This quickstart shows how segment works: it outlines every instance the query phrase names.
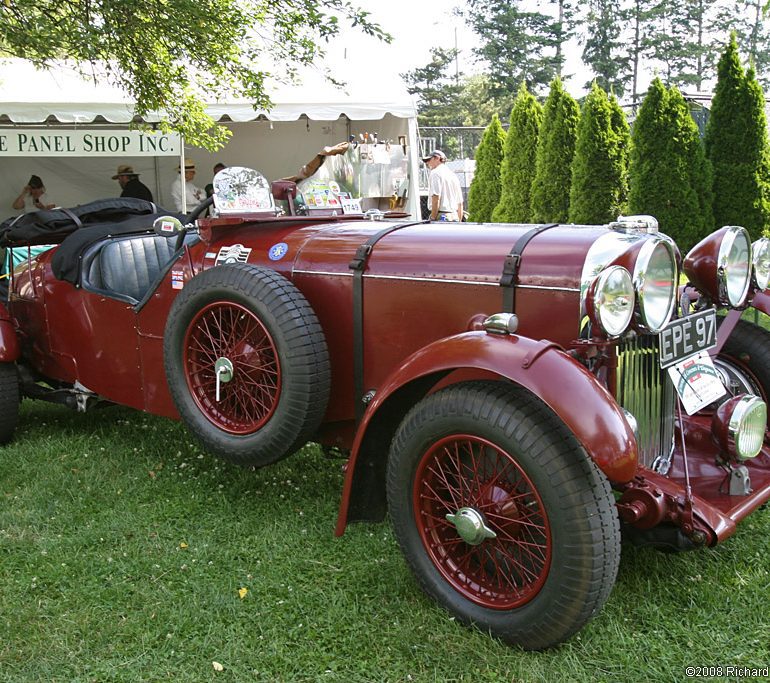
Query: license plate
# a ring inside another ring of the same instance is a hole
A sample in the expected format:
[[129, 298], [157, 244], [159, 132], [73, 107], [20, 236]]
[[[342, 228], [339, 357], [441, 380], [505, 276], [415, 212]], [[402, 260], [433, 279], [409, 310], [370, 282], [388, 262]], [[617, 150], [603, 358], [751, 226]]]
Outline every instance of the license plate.
[[682, 360], [700, 352], [712, 348], [716, 345], [716, 310], [712, 308], [683, 318], [672, 320], [659, 334], [660, 362], [660, 367], [665, 368], [675, 364]]

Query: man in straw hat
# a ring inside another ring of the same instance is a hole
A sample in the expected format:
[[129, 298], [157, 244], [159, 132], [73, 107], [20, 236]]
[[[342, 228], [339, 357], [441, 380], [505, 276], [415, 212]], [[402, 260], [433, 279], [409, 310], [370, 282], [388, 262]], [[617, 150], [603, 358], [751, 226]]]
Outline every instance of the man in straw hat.
[[128, 197], [140, 199], [153, 202], [153, 197], [150, 189], [138, 179], [139, 174], [135, 172], [132, 166], [123, 164], [118, 166], [116, 175], [112, 175], [112, 179], [118, 181], [122, 189], [121, 197]]
[[[181, 175], [174, 180], [171, 186], [171, 195], [177, 211], [190, 211], [205, 198], [205, 193], [203, 189], [197, 186], [192, 182], [196, 172], [194, 160], [185, 159], [184, 176], [184, 191], [183, 188]], [[182, 195], [185, 194], [186, 202], [186, 209], [183, 205]], [[181, 170], [178, 167], [177, 172]]]

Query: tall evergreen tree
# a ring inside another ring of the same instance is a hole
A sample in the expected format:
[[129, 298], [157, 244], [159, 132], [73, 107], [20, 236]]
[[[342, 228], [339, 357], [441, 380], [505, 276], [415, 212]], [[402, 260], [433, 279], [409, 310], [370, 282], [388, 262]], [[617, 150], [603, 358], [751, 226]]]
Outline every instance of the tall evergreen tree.
[[620, 105], [618, 98], [613, 94], [609, 94], [610, 112], [610, 127], [612, 134], [611, 144], [608, 145], [609, 155], [613, 167], [617, 174], [617, 192], [615, 205], [618, 215], [627, 209], [628, 195], [628, 166], [630, 143], [630, 128], [624, 111]]
[[675, 87], [668, 91], [657, 77], [651, 84], [634, 123], [629, 168], [630, 187], [629, 196], [629, 212], [640, 214], [651, 214], [657, 218], [662, 231], [674, 238], [680, 247], [688, 249], [713, 229], [713, 217], [711, 211], [711, 181], [710, 166], [706, 160], [698, 129], [680, 92]]
[[531, 192], [535, 171], [535, 159], [540, 125], [542, 117], [542, 108], [535, 98], [528, 90], [524, 83], [520, 87], [510, 115], [510, 123], [505, 143], [503, 160], [501, 166], [501, 196], [496, 208], [492, 211], [492, 221], [497, 222], [522, 223], [532, 221]]
[[426, 126], [462, 125], [456, 101], [463, 89], [456, 77], [447, 72], [453, 67], [457, 52], [453, 49], [432, 48], [431, 53], [431, 61], [425, 66], [400, 75], [407, 85], [408, 93], [418, 96], [418, 124]]
[[569, 201], [571, 178], [571, 165], [574, 157], [579, 117], [579, 107], [576, 101], [564, 90], [560, 79], [556, 78], [552, 82], [550, 91], [545, 103], [536, 154], [535, 175], [532, 186], [531, 198], [533, 222], [567, 222], [569, 215]]
[[644, 13], [645, 27], [642, 42], [645, 55], [657, 69], [666, 83], [683, 87], [693, 87], [700, 91], [705, 81], [713, 78], [719, 50], [714, 43], [713, 36], [736, 27], [741, 21], [741, 9], [736, 7], [735, 0], [686, 0], [682, 2], [673, 2], [669, 0], [652, 0]]
[[490, 222], [492, 212], [499, 202], [501, 190], [500, 173], [506, 135], [498, 117], [495, 113], [491, 122], [486, 128], [475, 154], [476, 166], [474, 177], [469, 190], [468, 199], [468, 209], [470, 220], [477, 222]]
[[600, 87], [607, 91], [613, 91], [619, 96], [623, 96], [631, 65], [626, 44], [622, 37], [626, 14], [621, 6], [620, 0], [590, 0], [586, 4], [588, 9], [585, 25], [586, 36], [582, 55], [584, 63], [589, 66], [594, 74], [593, 78]]
[[575, 157], [572, 166], [569, 220], [576, 223], [599, 224], [611, 221], [624, 212], [627, 184], [626, 150], [628, 146], [628, 126], [621, 108], [595, 82], [585, 101], [578, 126]]
[[705, 138], [707, 156], [713, 165], [714, 218], [717, 226], [728, 225], [742, 225], [748, 229], [754, 239], [758, 238], [769, 223], [768, 196], [767, 136], [763, 93], [751, 69], [745, 74], [740, 62], [736, 37], [733, 33], [719, 61], [717, 82]]
[[770, 28], [766, 14], [766, 0], [743, 0], [738, 3], [738, 10], [734, 27], [737, 32], [740, 43], [744, 47], [748, 54], [749, 61], [756, 73], [759, 81], [766, 88], [770, 83]]
[[554, 59], [554, 67], [558, 76], [564, 78], [569, 78], [569, 74], [564, 74], [563, 70], [566, 59], [564, 54], [566, 43], [575, 36], [576, 23], [577, 3], [569, 0], [550, 0], [550, 4], [555, 5], [556, 12], [552, 23], [553, 41], [555, 50]]
[[555, 32], [552, 18], [547, 14], [527, 9], [530, 4], [522, 0], [469, 0], [463, 15], [479, 39], [479, 46], [473, 50], [476, 56], [492, 65], [491, 74], [493, 80], [492, 95], [496, 97], [517, 91], [520, 84], [525, 83], [531, 89], [547, 85], [558, 69], [555, 52], [560, 37], [565, 31]]

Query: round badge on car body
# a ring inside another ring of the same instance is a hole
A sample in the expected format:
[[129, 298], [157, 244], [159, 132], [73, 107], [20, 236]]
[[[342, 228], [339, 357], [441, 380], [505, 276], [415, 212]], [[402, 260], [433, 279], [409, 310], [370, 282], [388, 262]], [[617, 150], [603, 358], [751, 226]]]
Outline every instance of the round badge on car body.
[[268, 253], [269, 260], [276, 261], [282, 259], [288, 251], [288, 246], [285, 242], [281, 242], [276, 244], [271, 247]]

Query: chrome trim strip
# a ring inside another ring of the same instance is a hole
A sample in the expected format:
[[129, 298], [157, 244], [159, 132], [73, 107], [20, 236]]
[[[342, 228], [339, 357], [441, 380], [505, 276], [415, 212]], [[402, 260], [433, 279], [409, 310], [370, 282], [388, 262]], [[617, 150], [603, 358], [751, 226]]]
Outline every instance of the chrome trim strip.
[[[464, 280], [452, 278], [399, 276], [392, 275], [372, 274], [366, 273], [363, 277], [369, 279], [383, 279], [441, 283], [449, 283], [490, 286], [499, 287], [498, 281], [492, 282], [473, 280]], [[517, 285], [517, 288], [538, 290], [572, 292], [580, 292], [579, 288], [560, 287], [556, 287], [533, 285]], [[353, 273], [349, 272], [312, 271], [296, 269], [292, 271], [295, 274], [319, 275], [330, 276], [347, 276], [352, 277]]]

